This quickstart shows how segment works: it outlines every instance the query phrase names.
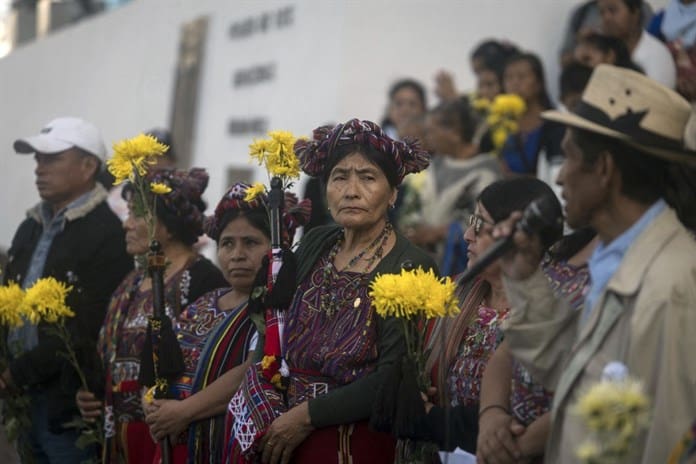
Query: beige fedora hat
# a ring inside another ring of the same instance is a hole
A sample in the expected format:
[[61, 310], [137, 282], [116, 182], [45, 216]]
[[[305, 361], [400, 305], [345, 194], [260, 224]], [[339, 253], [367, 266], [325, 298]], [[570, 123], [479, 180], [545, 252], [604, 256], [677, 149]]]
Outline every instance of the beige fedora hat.
[[596, 67], [578, 105], [573, 113], [563, 112], [553, 110], [542, 113], [543, 118], [577, 128], [619, 139], [643, 152], [676, 162], [696, 164], [696, 115], [690, 103], [677, 93], [640, 73], [627, 69], [603, 64]]

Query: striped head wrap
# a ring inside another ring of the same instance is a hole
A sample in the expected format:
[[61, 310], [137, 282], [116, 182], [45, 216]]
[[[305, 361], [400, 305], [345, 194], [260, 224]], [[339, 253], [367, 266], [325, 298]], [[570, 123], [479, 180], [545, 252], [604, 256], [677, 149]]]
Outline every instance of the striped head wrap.
[[[228, 211], [234, 210], [245, 211], [260, 210], [267, 211], [268, 197], [266, 193], [257, 194], [251, 201], [244, 200], [251, 185], [239, 182], [235, 184], [227, 190], [218, 204], [213, 215], [206, 219], [205, 229], [207, 235], [217, 241], [221, 232], [221, 222]], [[294, 193], [286, 191], [282, 215], [283, 225], [282, 238], [284, 243], [288, 246], [292, 243], [296, 229], [309, 221], [311, 210], [311, 201], [307, 199], [299, 201]]]
[[[163, 220], [168, 219], [169, 224], [178, 226], [186, 236], [190, 236], [193, 240], [203, 234], [204, 213], [206, 206], [202, 196], [208, 185], [209, 176], [204, 168], [193, 168], [188, 171], [171, 168], [154, 168], [145, 175], [147, 186], [153, 183], [165, 185], [171, 189], [170, 193], [156, 195], [157, 213]], [[122, 192], [123, 198], [129, 201], [139, 202], [140, 198], [134, 194], [134, 185], [126, 183]]]
[[343, 124], [339, 124], [334, 127], [328, 126], [322, 126], [315, 129], [311, 140], [300, 139], [295, 144], [295, 151], [300, 161], [300, 167], [307, 174], [314, 177], [322, 175], [330, 158], [339, 147], [353, 144], [371, 147], [377, 151], [391, 157], [396, 167], [396, 176], [399, 184], [407, 174], [420, 172], [429, 165], [430, 157], [429, 153], [421, 148], [416, 140], [407, 138], [403, 142], [392, 139], [376, 123], [366, 120], [352, 119]]
[[225, 193], [217, 205], [213, 215], [207, 218], [205, 224], [205, 231], [207, 235], [217, 241], [221, 232], [221, 222], [225, 214], [230, 210], [249, 211], [264, 208], [268, 201], [266, 193], [260, 193], [250, 201], [244, 200], [251, 185], [240, 182], [231, 186]]

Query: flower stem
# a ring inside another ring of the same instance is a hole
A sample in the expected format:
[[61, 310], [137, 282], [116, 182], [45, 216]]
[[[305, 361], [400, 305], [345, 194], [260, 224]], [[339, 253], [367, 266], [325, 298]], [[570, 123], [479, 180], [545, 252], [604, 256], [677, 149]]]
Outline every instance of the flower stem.
[[77, 373], [80, 379], [80, 383], [82, 387], [85, 391], [90, 391], [84, 374], [77, 359], [77, 356], [74, 350], [70, 341], [70, 337], [65, 326], [64, 321], [62, 321], [57, 324], [58, 328], [58, 333], [61, 340], [65, 346], [68, 356], [70, 362], [73, 367]]
[[[90, 391], [86, 378], [77, 358], [76, 352], [74, 350], [70, 341], [70, 336], [67, 331], [64, 320], [61, 320], [57, 325], [58, 329], [57, 332], [62, 341], [65, 346], [70, 364], [72, 365], [80, 380], [81, 388], [85, 391]], [[103, 430], [103, 423], [98, 420], [94, 423], [90, 423], [81, 419], [84, 423], [80, 426], [82, 430], [81, 434], [93, 433], [100, 450], [102, 450], [105, 444], [105, 440]]]

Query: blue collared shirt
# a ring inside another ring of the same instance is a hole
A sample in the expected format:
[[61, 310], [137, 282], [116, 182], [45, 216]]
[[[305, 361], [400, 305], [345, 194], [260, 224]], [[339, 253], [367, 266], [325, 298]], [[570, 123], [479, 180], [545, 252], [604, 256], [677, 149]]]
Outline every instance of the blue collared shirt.
[[[23, 289], [27, 289], [43, 276], [44, 269], [50, 248], [55, 237], [65, 228], [65, 213], [86, 203], [92, 194], [92, 190], [84, 194], [53, 215], [52, 207], [45, 201], [40, 204], [39, 213], [43, 228], [42, 233], [33, 252], [31, 260], [25, 276], [21, 283]], [[11, 330], [8, 336], [8, 344], [11, 351], [14, 355], [30, 350], [38, 345], [38, 333], [37, 326], [25, 320], [24, 326]]]
[[648, 226], [667, 206], [664, 200], [660, 199], [651, 206], [641, 217], [638, 221], [607, 245], [600, 242], [588, 262], [588, 268], [591, 279], [591, 284], [585, 298], [585, 302], [581, 321], [586, 322], [591, 312], [608, 283], [619, 267], [625, 254], [636, 239]]

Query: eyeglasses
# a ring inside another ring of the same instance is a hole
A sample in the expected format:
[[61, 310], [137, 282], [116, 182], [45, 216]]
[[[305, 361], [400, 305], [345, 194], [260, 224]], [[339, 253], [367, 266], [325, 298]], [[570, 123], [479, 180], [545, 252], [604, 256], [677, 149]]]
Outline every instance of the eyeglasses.
[[483, 224], [488, 224], [492, 226], [495, 224], [488, 221], [480, 215], [474, 213], [469, 216], [468, 223], [468, 227], [473, 227], [474, 235], [479, 236], [482, 230]]

